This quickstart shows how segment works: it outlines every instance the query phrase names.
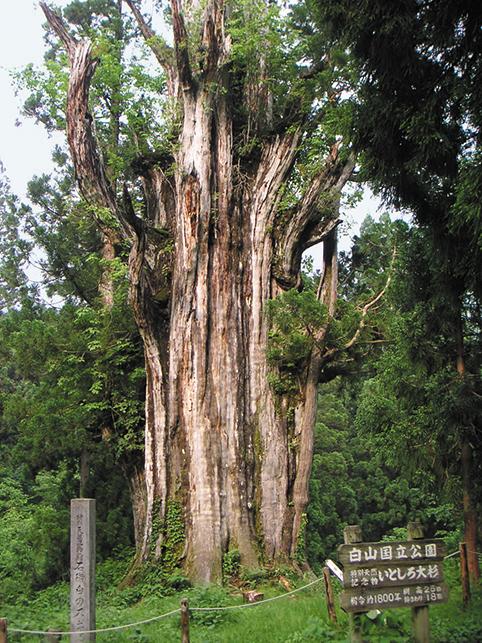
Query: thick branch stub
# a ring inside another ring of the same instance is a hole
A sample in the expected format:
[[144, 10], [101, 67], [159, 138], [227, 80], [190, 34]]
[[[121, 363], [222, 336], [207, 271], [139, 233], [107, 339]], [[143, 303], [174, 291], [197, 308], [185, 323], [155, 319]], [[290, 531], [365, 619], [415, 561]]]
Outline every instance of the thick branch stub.
[[343, 220], [336, 218], [338, 219], [332, 219], [327, 222], [321, 222], [312, 230], [308, 239], [303, 245], [303, 252], [308, 249], [320, 243], [325, 241], [328, 236], [339, 227]]
[[340, 222], [338, 217], [340, 196], [341, 191], [347, 182], [355, 164], [355, 157], [352, 153], [343, 163], [338, 156], [339, 144], [336, 144], [325, 164], [312, 178], [281, 235], [278, 253], [279, 262], [273, 274], [281, 287], [297, 287], [300, 281], [299, 266], [302, 253], [307, 249], [321, 242], [325, 242], [333, 234]]

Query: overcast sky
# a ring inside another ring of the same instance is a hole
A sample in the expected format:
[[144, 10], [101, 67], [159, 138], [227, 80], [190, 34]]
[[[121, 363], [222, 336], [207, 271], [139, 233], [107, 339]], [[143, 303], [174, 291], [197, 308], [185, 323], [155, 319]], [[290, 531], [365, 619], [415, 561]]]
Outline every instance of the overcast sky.
[[15, 96], [10, 74], [12, 69], [21, 69], [31, 62], [41, 64], [44, 50], [43, 31], [44, 16], [37, 2], [33, 0], [0, 0], [2, 7], [0, 26], [0, 157], [11, 183], [13, 193], [22, 198], [25, 193], [27, 183], [33, 175], [50, 171], [50, 153], [53, 143], [41, 125], [35, 124], [32, 120], [21, 117], [20, 112], [22, 101], [21, 97]]
[[[3, 164], [12, 187], [12, 192], [23, 199], [25, 195], [27, 182], [35, 175], [47, 173], [51, 170], [51, 151], [55, 141], [46, 132], [43, 126], [35, 124], [32, 119], [27, 119], [21, 116], [22, 96], [15, 96], [11, 81], [10, 71], [14, 69], [21, 69], [30, 63], [41, 65], [44, 52], [43, 30], [44, 16], [36, 0], [0, 0], [2, 7], [0, 26], [0, 159]], [[349, 236], [356, 232], [357, 223], [362, 220], [368, 212], [378, 219], [377, 200], [366, 198], [363, 204], [357, 211], [344, 213], [343, 218], [356, 224]], [[346, 249], [349, 245], [349, 237], [340, 240], [342, 247]], [[68, 0], [57, 0], [56, 4], [62, 6], [68, 5]], [[310, 253], [318, 255], [313, 249]], [[319, 259], [315, 257], [317, 265]]]

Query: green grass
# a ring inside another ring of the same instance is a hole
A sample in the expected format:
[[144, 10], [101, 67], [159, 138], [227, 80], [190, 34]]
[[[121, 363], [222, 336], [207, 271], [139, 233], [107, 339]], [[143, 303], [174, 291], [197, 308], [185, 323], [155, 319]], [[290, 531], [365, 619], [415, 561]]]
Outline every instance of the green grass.
[[[111, 568], [108, 575], [101, 569], [97, 601], [97, 629], [139, 622], [179, 609], [181, 598], [188, 597], [190, 609], [190, 637], [192, 643], [307, 643], [330, 641], [349, 642], [349, 617], [337, 608], [338, 625], [334, 626], [328, 620], [322, 582], [293, 596], [287, 596], [275, 601], [228, 611], [196, 612], [193, 608], [244, 605], [240, 590], [234, 587], [223, 588], [219, 587], [173, 589], [187, 583], [180, 574], [169, 582], [156, 582], [153, 575], [148, 576], [148, 581], [122, 590], [114, 590], [106, 581], [115, 579]], [[450, 601], [444, 605], [430, 607], [431, 643], [482, 643], [482, 591], [473, 589], [471, 606], [463, 611], [458, 563], [450, 561], [446, 566], [446, 577], [451, 590]], [[7, 618], [9, 627], [8, 643], [39, 641], [39, 636], [12, 633], [10, 628], [44, 631], [51, 628], [69, 631], [69, 585], [64, 583], [47, 589], [28, 599], [19, 598], [15, 604], [0, 606], [0, 616]], [[159, 643], [163, 642], [176, 643], [181, 641], [180, 613], [167, 618], [119, 631], [96, 634], [98, 643], [117, 642]], [[384, 611], [374, 619], [364, 618], [364, 640], [371, 643], [398, 643], [410, 640], [410, 609]], [[286, 594], [286, 590], [278, 580], [263, 578], [257, 588], [268, 599]], [[291, 586], [302, 587], [310, 580], [290, 576]], [[341, 591], [338, 582], [334, 581], [335, 592]]]

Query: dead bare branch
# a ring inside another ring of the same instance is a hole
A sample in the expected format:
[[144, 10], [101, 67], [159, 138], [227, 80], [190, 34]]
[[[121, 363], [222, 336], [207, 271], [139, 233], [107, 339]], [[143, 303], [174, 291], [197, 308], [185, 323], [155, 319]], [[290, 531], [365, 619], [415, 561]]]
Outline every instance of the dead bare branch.
[[78, 42], [71, 34], [69, 34], [60, 16], [53, 12], [43, 1], [39, 3], [50, 26], [60, 39], [66, 49], [69, 59], [70, 60], [74, 58]]
[[395, 259], [397, 254], [397, 248], [395, 245], [394, 249], [391, 263], [388, 277], [385, 286], [378, 295], [367, 303], [364, 307], [362, 311], [362, 316], [358, 327], [353, 337], [344, 347], [345, 350], [348, 349], [355, 344], [362, 331], [365, 326], [366, 320], [369, 310], [379, 302], [386, 292], [390, 284], [393, 272]]
[[123, 0], [128, 6], [132, 13], [147, 44], [160, 64], [165, 70], [169, 77], [171, 78], [173, 74], [174, 53], [172, 49], [163, 39], [159, 37], [145, 20], [135, 3], [131, 0]]

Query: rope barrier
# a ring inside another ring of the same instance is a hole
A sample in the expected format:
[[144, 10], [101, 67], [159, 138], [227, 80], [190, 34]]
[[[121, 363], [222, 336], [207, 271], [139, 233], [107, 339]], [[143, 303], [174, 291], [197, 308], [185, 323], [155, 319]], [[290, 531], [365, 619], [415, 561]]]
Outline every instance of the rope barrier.
[[[180, 608], [179, 608], [168, 613], [139, 622], [107, 628], [92, 630], [87, 630], [72, 632], [55, 632], [56, 635], [65, 636], [69, 636], [75, 634], [81, 635], [84, 634], [105, 633], [135, 627], [149, 623], [174, 615], [181, 612]], [[8, 632], [46, 636], [52, 634], [52, 632], [35, 631], [19, 629], [8, 627]]]
[[[239, 605], [220, 607], [196, 608], [197, 607], [189, 608], [189, 612], [198, 612], [221, 611], [253, 607], [279, 600], [295, 594], [308, 588], [322, 581], [324, 579], [317, 579], [300, 588], [293, 590], [281, 595], [253, 603]], [[168, 613], [142, 621], [134, 623], [108, 628], [93, 630], [88, 630], [72, 632], [55, 632], [56, 635], [65, 636], [88, 634], [93, 634], [111, 632], [140, 626], [172, 616], [181, 612], [180, 608]], [[35, 631], [18, 629], [9, 627], [7, 631], [17, 633], [44, 636], [51, 635], [52, 632]]]
[[285, 598], [296, 593], [304, 590], [322, 581], [324, 579], [316, 579], [310, 583], [300, 588], [290, 591], [285, 594], [280, 595], [272, 598], [245, 604], [231, 606], [221, 607], [199, 608], [189, 608], [189, 612], [197, 612], [220, 611], [246, 608], [253, 607], [272, 602]]
[[[460, 556], [460, 551], [457, 551], [444, 557], [444, 560], [446, 560], [453, 557]], [[467, 553], [473, 554], [479, 557], [482, 557], [482, 553], [468, 550]]]
[[[201, 612], [224, 611], [254, 607], [273, 602], [293, 595], [315, 585], [323, 580], [321, 577], [302, 587], [278, 596], [247, 604], [219, 607], [208, 607], [204, 608], [200, 607], [190, 607], [189, 612]], [[74, 634], [91, 634], [104, 633], [136, 627], [157, 621], [172, 616], [181, 612], [179, 608], [168, 613], [138, 622], [109, 628], [71, 632], [56, 632], [54, 633], [63, 636], [70, 636]], [[17, 629], [9, 627], [8, 630], [15, 633], [45, 636], [53, 633], [49, 632]], [[444, 560], [460, 555], [460, 552], [455, 552], [444, 557]], [[468, 552], [474, 554], [480, 557], [482, 556], [481, 552], [473, 552]]]

